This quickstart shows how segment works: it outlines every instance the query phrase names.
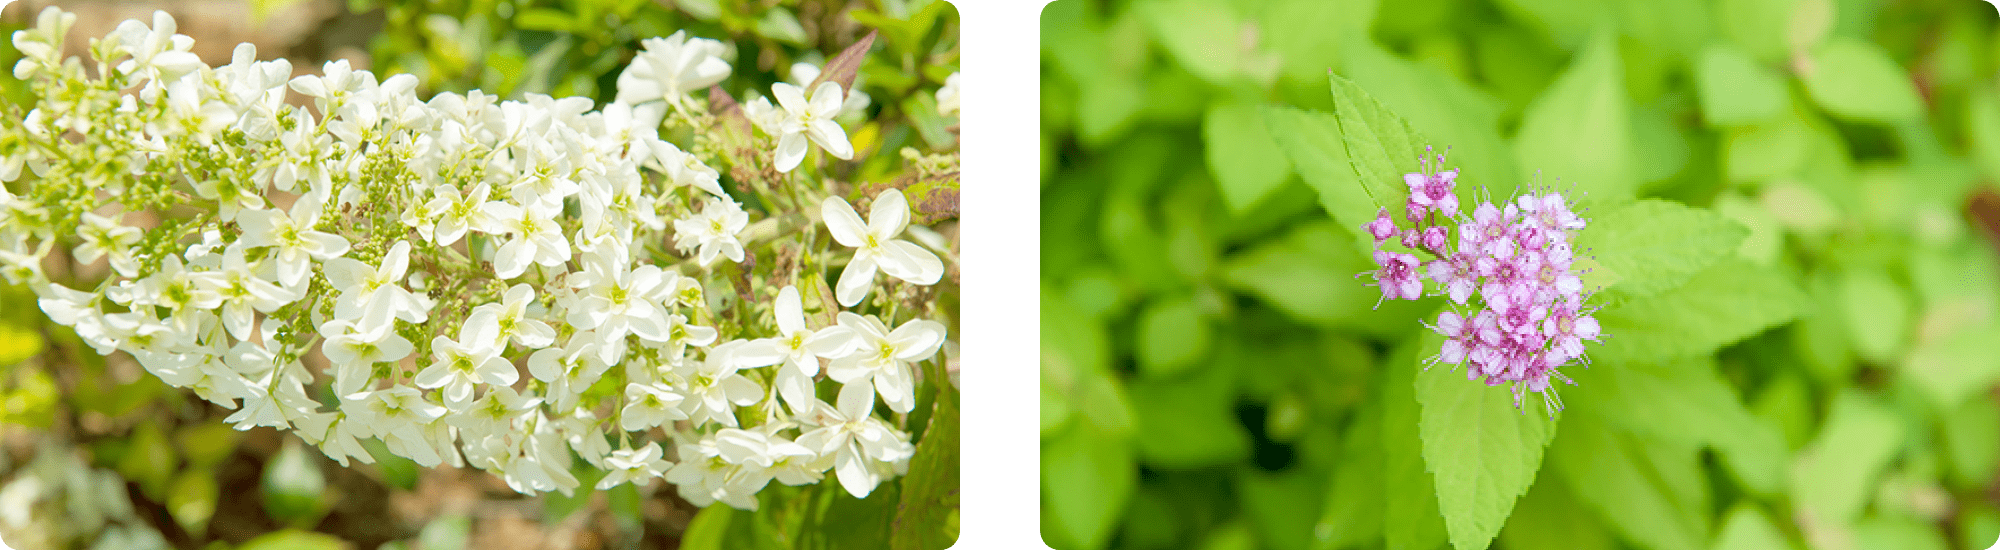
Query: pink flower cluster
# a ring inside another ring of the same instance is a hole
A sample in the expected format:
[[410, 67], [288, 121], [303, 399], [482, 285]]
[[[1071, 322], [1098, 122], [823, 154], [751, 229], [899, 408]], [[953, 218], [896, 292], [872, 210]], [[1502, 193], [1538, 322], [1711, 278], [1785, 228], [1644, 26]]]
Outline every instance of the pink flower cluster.
[[[1374, 238], [1375, 277], [1384, 299], [1416, 299], [1425, 295], [1423, 278], [1429, 277], [1455, 305], [1470, 308], [1471, 314], [1447, 309], [1430, 328], [1448, 338], [1432, 361], [1466, 366], [1468, 380], [1481, 380], [1491, 386], [1509, 382], [1518, 408], [1527, 392], [1539, 392], [1552, 413], [1562, 407], [1550, 384], [1551, 377], [1574, 384], [1557, 370], [1573, 361], [1587, 364], [1582, 341], [1598, 341], [1600, 329], [1572, 263], [1571, 233], [1586, 226], [1560, 192], [1530, 192], [1501, 203], [1480, 202], [1468, 217], [1461, 216], [1455, 189], [1458, 170], [1442, 170], [1443, 155], [1421, 159], [1421, 172], [1404, 175], [1410, 190], [1405, 216], [1411, 227], [1401, 227], [1385, 208], [1362, 229]], [[1414, 254], [1383, 249], [1393, 239], [1410, 251], [1425, 253], [1432, 259], [1425, 263]]]

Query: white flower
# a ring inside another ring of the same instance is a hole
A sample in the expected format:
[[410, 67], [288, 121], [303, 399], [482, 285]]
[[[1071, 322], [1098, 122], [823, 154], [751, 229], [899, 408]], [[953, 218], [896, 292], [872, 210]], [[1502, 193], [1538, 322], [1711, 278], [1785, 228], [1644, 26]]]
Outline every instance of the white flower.
[[298, 298], [269, 282], [255, 276], [244, 258], [244, 247], [233, 245], [224, 250], [221, 270], [201, 273], [197, 283], [201, 288], [216, 293], [221, 299], [221, 317], [224, 326], [232, 336], [240, 340], [248, 339], [255, 319], [255, 311], [268, 313]]
[[81, 216], [83, 223], [77, 229], [83, 242], [74, 249], [75, 259], [82, 264], [91, 264], [101, 257], [110, 256], [112, 267], [121, 274], [129, 277], [137, 275], [137, 266], [129, 248], [141, 239], [141, 233], [138, 228], [120, 225], [116, 219], [87, 212]]
[[[846, 96], [837, 117], [844, 117], [861, 112], [872, 104], [872, 97], [859, 89], [863, 81], [858, 74]], [[803, 88], [810, 85], [813, 81], [819, 77], [822, 71], [820, 67], [808, 62], [797, 62], [790, 67], [787, 82]]]
[[370, 434], [381, 438], [392, 453], [409, 458], [426, 467], [433, 467], [444, 461], [426, 437], [424, 428], [449, 412], [445, 407], [427, 401], [416, 389], [404, 385], [390, 388], [353, 394], [342, 397], [342, 410], [349, 414], [349, 421], [367, 429]]
[[858, 341], [854, 332], [846, 327], [832, 326], [815, 331], [806, 327], [800, 294], [796, 287], [788, 285], [780, 291], [773, 311], [778, 333], [776, 337], [756, 341], [743, 347], [739, 354], [746, 356], [745, 365], [754, 362], [750, 357], [760, 358], [767, 355], [774, 358], [767, 364], [783, 362], [773, 381], [778, 393], [794, 411], [805, 411], [813, 394], [813, 378], [818, 375], [820, 368], [818, 358], [838, 358], [852, 353]]
[[495, 221], [496, 228], [513, 236], [497, 250], [493, 263], [497, 275], [503, 279], [512, 279], [524, 273], [530, 263], [551, 267], [559, 266], [569, 259], [571, 253], [569, 245], [561, 231], [561, 227], [552, 217], [560, 211], [555, 207], [544, 204], [536, 204], [525, 207], [498, 201], [485, 203], [482, 207]]
[[834, 119], [841, 111], [844, 95], [838, 83], [825, 81], [811, 91], [809, 99], [798, 86], [785, 83], [773, 84], [773, 95], [783, 111], [778, 125], [779, 139], [774, 166], [781, 172], [789, 172], [802, 162], [808, 150], [807, 140], [818, 145], [834, 157], [844, 160], [852, 159], [853, 149], [843, 129]]
[[725, 50], [725, 46], [717, 40], [687, 37], [684, 30], [665, 38], [649, 38], [642, 41], [643, 48], [617, 80], [618, 93], [616, 99], [617, 103], [634, 104], [664, 100], [677, 103], [683, 100], [686, 94], [706, 88], [720, 82], [730, 74], [731, 66], [719, 57]]
[[620, 412], [620, 427], [627, 431], [642, 431], [675, 420], [688, 419], [687, 415], [680, 406], [686, 398], [674, 392], [669, 388], [654, 384], [633, 382], [628, 384], [625, 391], [626, 405]]
[[482, 229], [495, 226], [495, 221], [482, 206], [487, 203], [491, 187], [481, 182], [468, 195], [461, 195], [457, 187], [450, 185], [438, 185], [434, 196], [424, 207], [436, 215], [436, 225], [429, 237], [433, 237], [433, 242], [441, 246], [453, 245], [471, 228]]
[[295, 203], [289, 215], [275, 210], [246, 210], [238, 215], [238, 224], [244, 230], [240, 241], [250, 247], [274, 247], [280, 285], [294, 287], [303, 283], [310, 266], [309, 261], [315, 259], [322, 261], [344, 255], [349, 249], [349, 242], [336, 235], [313, 230], [319, 216], [321, 205], [310, 192]]
[[797, 443], [818, 453], [834, 457], [833, 469], [842, 486], [857, 498], [865, 498], [882, 480], [869, 465], [870, 461], [892, 462], [906, 458], [914, 452], [908, 443], [900, 439], [897, 432], [872, 414], [874, 399], [873, 393], [866, 384], [850, 384], [843, 387], [837, 398], [838, 408], [815, 400], [814, 421], [819, 427], [800, 436]]
[[897, 238], [908, 225], [909, 213], [907, 202], [900, 190], [890, 188], [878, 194], [872, 207], [869, 221], [864, 223], [852, 206], [839, 197], [828, 197], [822, 204], [822, 217], [829, 232], [838, 243], [857, 248], [836, 285], [836, 296], [843, 306], [851, 307], [857, 305], [871, 292], [876, 270], [913, 284], [929, 285], [941, 280], [944, 265], [935, 254], [912, 243]]
[[936, 93], [936, 100], [940, 116], [950, 116], [958, 113], [960, 109], [960, 72], [955, 72], [947, 77], [943, 85]]
[[428, 312], [423, 303], [400, 284], [407, 272], [411, 247], [408, 241], [398, 240], [383, 257], [379, 267], [371, 268], [360, 261], [345, 257], [328, 259], [324, 265], [324, 273], [328, 281], [341, 292], [334, 311], [336, 318], [352, 320], [361, 318], [363, 312], [379, 305], [387, 308], [395, 317], [411, 323], [421, 323], [427, 320]]
[[473, 308], [466, 322], [468, 326], [491, 326], [496, 328], [495, 338], [501, 349], [505, 348], [505, 342], [510, 339], [515, 343], [531, 349], [543, 348], [552, 344], [556, 335], [555, 330], [544, 321], [528, 317], [528, 307], [535, 302], [534, 291], [530, 285], [522, 283], [509, 288], [499, 303], [487, 303]]
[[409, 355], [413, 348], [412, 344], [393, 330], [393, 321], [389, 318], [387, 304], [378, 304], [365, 312], [358, 321], [339, 319], [326, 322], [318, 328], [325, 339], [321, 348], [323, 353], [336, 368], [335, 387], [337, 395], [347, 395], [362, 389], [371, 378], [373, 364], [383, 362], [396, 362]]
[[719, 184], [719, 172], [703, 163], [699, 159], [668, 142], [656, 140], [650, 143], [652, 154], [651, 160], [668, 178], [674, 186], [692, 186], [720, 199], [729, 199]]
[[524, 395], [503, 384], [489, 389], [486, 393], [468, 407], [461, 407], [459, 412], [444, 417], [445, 422], [458, 428], [469, 437], [506, 433], [516, 425], [515, 421], [530, 416], [543, 399], [533, 397], [532, 393]]
[[185, 35], [176, 34], [176, 26], [172, 17], [164, 11], [154, 11], [154, 25], [149, 29], [137, 20], [128, 20], [118, 26], [115, 32], [121, 37], [121, 44], [128, 46], [132, 57], [115, 67], [122, 74], [129, 75], [142, 74], [152, 81], [163, 84], [204, 66], [200, 58], [187, 51], [192, 47], [193, 39]]
[[675, 221], [675, 246], [682, 251], [698, 249], [697, 257], [699, 265], [708, 266], [719, 256], [728, 258], [733, 262], [742, 262], [744, 255], [744, 248], [738, 236], [747, 226], [748, 214], [742, 210], [740, 205], [731, 200], [710, 198], [705, 204], [701, 212], [688, 218]]
[[415, 381], [418, 387], [426, 389], [441, 388], [448, 407], [461, 411], [471, 400], [474, 384], [481, 382], [500, 387], [509, 386], [518, 380], [519, 374], [513, 365], [500, 355], [493, 332], [498, 329], [489, 324], [468, 323], [460, 330], [460, 342], [442, 335], [434, 337], [431, 343], [434, 362], [417, 374]]
[[739, 426], [732, 405], [742, 406], [756, 403], [764, 394], [764, 390], [754, 382], [738, 373], [740, 363], [735, 355], [736, 348], [748, 342], [739, 340], [724, 343], [710, 350], [704, 361], [698, 365], [688, 384], [689, 399], [682, 403], [682, 409], [687, 412], [688, 419], [698, 424], [712, 421], [728, 427]]
[[546, 348], [535, 352], [528, 360], [529, 371], [535, 378], [547, 384], [544, 396], [555, 412], [560, 413], [573, 410], [580, 395], [598, 380], [609, 369], [609, 364], [598, 360], [595, 351], [594, 335], [586, 331], [575, 334], [564, 348]]
[[663, 453], [657, 443], [649, 442], [639, 449], [620, 449], [613, 451], [606, 461], [611, 468], [605, 477], [601, 479], [596, 488], [600, 490], [606, 490], [623, 483], [634, 482], [641, 486], [647, 485], [653, 480], [662, 476], [673, 464], [663, 459]]
[[866, 317], [842, 311], [838, 317], [839, 324], [855, 332], [859, 340], [858, 349], [854, 353], [832, 361], [826, 370], [829, 377], [843, 384], [871, 384], [893, 411], [907, 413], [914, 409], [914, 379], [908, 363], [931, 358], [940, 347], [945, 336], [945, 327], [938, 322], [919, 319], [909, 321], [892, 331], [872, 315]]

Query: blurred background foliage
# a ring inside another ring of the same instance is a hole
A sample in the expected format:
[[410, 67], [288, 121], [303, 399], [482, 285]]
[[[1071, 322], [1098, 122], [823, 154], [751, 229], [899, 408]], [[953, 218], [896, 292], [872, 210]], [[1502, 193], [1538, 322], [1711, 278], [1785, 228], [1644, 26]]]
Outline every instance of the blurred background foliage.
[[[230, 412], [159, 382], [123, 353], [102, 357], [41, 313], [29, 288], [0, 286], [0, 534], [14, 548], [314, 550], [350, 549], [679, 548], [698, 549], [857, 548], [935, 549], [949, 546], [957, 534], [957, 393], [954, 372], [926, 371], [908, 430], [921, 445], [910, 476], [882, 485], [866, 500], [854, 499], [836, 484], [766, 488], [758, 512], [692, 507], [663, 482], [595, 492], [596, 472], [577, 472], [582, 485], [573, 496], [524, 497], [482, 471], [419, 467], [369, 440], [376, 464], [343, 468], [293, 437], [263, 427], [240, 433], [221, 421]], [[720, 85], [732, 94], [765, 93], [775, 81], [809, 81], [792, 74], [796, 62], [818, 66], [871, 31], [879, 33], [855, 86], [874, 98], [861, 125], [847, 124], [860, 166], [840, 176], [861, 189], [925, 184], [922, 194], [947, 193], [956, 205], [956, 175], [938, 176], [935, 155], [957, 151], [957, 116], [940, 117], [934, 93], [958, 67], [958, 15], [950, 4], [937, 0], [501, 0], [386, 2], [371, 0], [207, 0], [170, 5], [104, 0], [63, 3], [80, 16], [68, 52], [130, 18], [149, 19], [154, 8], [171, 11], [209, 65], [226, 64], [236, 42], [255, 42], [261, 58], [290, 58], [296, 74], [317, 74], [322, 62], [343, 57], [380, 74], [413, 73], [422, 80], [422, 95], [478, 89], [512, 100], [533, 93], [592, 96], [601, 105], [615, 97], [615, 80], [645, 39], [678, 31], [731, 44], [732, 76]], [[0, 11], [0, 35], [26, 28], [46, 3], [27, 0]], [[0, 101], [26, 103], [34, 98], [9, 71], [0, 71]], [[956, 239], [955, 207], [928, 220]], [[0, 41], [0, 66], [11, 68], [20, 55], [8, 41]], [[72, 265], [50, 273], [83, 272]]]
[[1412, 378], [1417, 369], [1419, 317], [1438, 301], [1385, 303], [1357, 274], [1374, 269], [1355, 224], [1334, 222], [1316, 189], [1325, 167], [1294, 164], [1260, 112], [1272, 104], [1333, 113], [1329, 71], [1351, 79], [1452, 155], [1464, 183], [1507, 196], [1539, 172], [1593, 192], [1587, 199], [1654, 196], [1710, 210], [1748, 229], [1730, 261], [1689, 283], [1769, 297], [1767, 310], [1715, 298], [1671, 321], [1719, 325], [1672, 347], [1683, 356], [1607, 361], [1565, 371], [1578, 382], [1533, 485], [1515, 505], [1493, 547], [1515, 549], [1986, 548], [2000, 535], [2000, 284], [1995, 249], [2000, 220], [2000, 35], [1993, 6], [1979, 0], [1057, 0], [1042, 12], [1042, 527], [1056, 549], [1165, 548], [1316, 550], [1375, 548], [1429, 550], [1447, 545], [1430, 476], [1417, 450]]

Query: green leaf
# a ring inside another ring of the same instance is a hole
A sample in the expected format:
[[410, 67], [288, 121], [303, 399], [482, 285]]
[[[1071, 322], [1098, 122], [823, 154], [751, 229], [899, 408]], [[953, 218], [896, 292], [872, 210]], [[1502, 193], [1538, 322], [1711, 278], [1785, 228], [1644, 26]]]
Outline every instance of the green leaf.
[[[1916, 344], [1903, 359], [1901, 374], [1911, 379], [1935, 405], [1949, 411], [1976, 394], [1991, 389], [1996, 381], [2000, 381], [2000, 355], [1994, 354], [1994, 342], [2000, 342], [2000, 325], [1989, 321], [1970, 326], [1955, 327], [1942, 334], [1935, 334]], [[1940, 315], [1930, 315], [1926, 318], [1936, 318]]]
[[1291, 162], [1266, 128], [1258, 107], [1247, 103], [1218, 104], [1208, 110], [1203, 122], [1203, 136], [1208, 167], [1214, 177], [1226, 204], [1232, 213], [1242, 215], [1288, 180], [1292, 173]]
[[736, 514], [734, 509], [725, 505], [712, 505], [697, 512], [681, 535], [680, 548], [684, 550], [723, 550], [730, 525]]
[[1578, 201], [1588, 204], [1612, 204], [1632, 195], [1636, 184], [1632, 167], [1631, 109], [1625, 88], [1625, 73], [1613, 34], [1601, 30], [1583, 48], [1571, 65], [1527, 108], [1514, 142], [1519, 166], [1529, 174], [1540, 173], [1546, 185], [1564, 182], [1560, 188], [1572, 184], [1582, 194]]
[[1101, 326], [1093, 319], [1079, 313], [1056, 293], [1045, 288], [1041, 295], [1041, 376], [1044, 386], [1076, 410], [1086, 422], [1122, 437], [1130, 434], [1135, 422], [1120, 381], [1109, 374], [1109, 344]]
[[[1315, 527], [1316, 541], [1313, 550], [1342, 550], [1376, 540], [1384, 534], [1385, 520], [1385, 498], [1383, 473], [1386, 463], [1382, 434], [1382, 408], [1371, 402], [1356, 409], [1355, 416], [1343, 434], [1340, 458], [1333, 473], [1320, 521]], [[1429, 486], [1415, 488], [1427, 496], [1432, 491]]]
[[1041, 451], [1043, 501], [1045, 513], [1054, 520], [1043, 522], [1044, 536], [1056, 546], [1065, 550], [1096, 550], [1107, 545], [1113, 528], [1122, 515], [1137, 482], [1137, 470], [1134, 466], [1131, 447], [1125, 440], [1087, 423], [1076, 423], [1056, 437], [1044, 440]]
[[1311, 541], [1312, 527], [1320, 513], [1320, 491], [1324, 473], [1300, 467], [1271, 472], [1252, 466], [1238, 466], [1235, 478], [1239, 493], [1240, 508], [1256, 528], [1264, 547], [1273, 550], [1305, 550]]
[[957, 540], [959, 534], [953, 523], [946, 521], [949, 516], [959, 510], [960, 464], [959, 408], [956, 394], [946, 390], [937, 401], [932, 415], [902, 480], [903, 488], [891, 531], [890, 546], [893, 550], [934, 550], [949, 547]]
[[1386, 362], [1390, 367], [1383, 377], [1381, 393], [1382, 424], [1380, 444], [1383, 464], [1379, 474], [1384, 493], [1395, 497], [1385, 499], [1383, 511], [1383, 529], [1389, 550], [1429, 550], [1447, 541], [1446, 524], [1441, 520], [1436, 479], [1425, 467], [1425, 443], [1420, 432], [1420, 415], [1416, 392], [1416, 377], [1443, 373], [1422, 372], [1416, 366], [1416, 348], [1406, 343]]
[[2000, 100], [1993, 91], [1977, 90], [1969, 92], [1965, 124], [1970, 156], [1988, 173], [2000, 173]]
[[179, 459], [157, 421], [147, 420], [137, 425], [131, 433], [127, 450], [117, 463], [117, 471], [126, 478], [138, 484], [146, 495], [156, 501], [165, 499], [179, 465]]
[[1595, 414], [1577, 414], [1567, 420], [1563, 435], [1549, 450], [1553, 468], [1561, 473], [1566, 485], [1573, 488], [1579, 501], [1603, 516], [1625, 538], [1648, 550], [1697, 550], [1707, 539], [1705, 487], [1700, 476], [1694, 447], [1653, 440], [1645, 440], [1614, 430]]
[[1794, 318], [1798, 313], [1804, 299], [1794, 283], [1785, 275], [1732, 258], [1724, 260], [1699, 273], [1674, 290], [1608, 307], [1596, 314], [1605, 336], [1602, 346], [1586, 346], [1594, 361], [1615, 367], [1620, 360], [1663, 361], [1667, 358], [1706, 354]]
[[1384, 323], [1385, 319], [1411, 318], [1433, 307], [1413, 301], [1393, 300], [1376, 305], [1381, 299], [1381, 291], [1354, 276], [1374, 268], [1371, 261], [1346, 240], [1353, 234], [1343, 233], [1329, 222], [1322, 220], [1298, 225], [1288, 233], [1228, 259], [1222, 271], [1222, 279], [1233, 288], [1252, 295], [1291, 318], [1304, 322], [1352, 329], [1374, 335], [1388, 336], [1405, 334], [1407, 327]]
[[1704, 120], [1713, 125], [1724, 126], [1748, 124], [1771, 119], [1783, 113], [1788, 106], [1789, 98], [1785, 83], [1780, 76], [1763, 66], [1739, 49], [1718, 42], [1703, 51], [1695, 69], [1695, 81]]
[[1830, 114], [1847, 120], [1888, 124], [1915, 121], [1923, 116], [1924, 106], [1908, 72], [1899, 66], [1880, 46], [1861, 40], [1842, 36], [1833, 38], [1813, 52], [1801, 78], [1810, 97]]
[[315, 456], [308, 455], [305, 446], [294, 438], [287, 438], [278, 452], [265, 467], [261, 484], [265, 510], [274, 519], [282, 523], [298, 526], [311, 526], [329, 510], [325, 499], [326, 482]]
[[1212, 84], [1222, 84], [1245, 79], [1260, 85], [1267, 85], [1274, 79], [1278, 68], [1278, 60], [1275, 55], [1255, 49], [1255, 42], [1242, 39], [1246, 32], [1254, 32], [1255, 27], [1229, 4], [1188, 0], [1166, 0], [1133, 5], [1134, 9], [1149, 27], [1158, 44], [1191, 73]]
[[1141, 374], [1150, 377], [1171, 377], [1197, 365], [1209, 348], [1210, 330], [1201, 310], [1192, 297], [1182, 296], [1155, 300], [1147, 305], [1138, 317], [1136, 354]]
[[1760, 495], [1775, 496], [1783, 484], [1788, 451], [1784, 437], [1776, 425], [1751, 413], [1735, 392], [1720, 376], [1712, 359], [1702, 357], [1668, 362], [1627, 361], [1571, 373], [1581, 388], [1570, 392], [1572, 406], [1600, 408], [1603, 416], [1614, 424], [1648, 438], [1683, 445], [1704, 445], [1716, 448], [1725, 467], [1747, 490]]
[[1804, 166], [1811, 152], [1812, 136], [1808, 128], [1793, 121], [1788, 120], [1733, 129], [1725, 134], [1724, 172], [1727, 179], [1734, 182], [1761, 182], [1775, 178], [1794, 175]]
[[1772, 62], [1782, 60], [1790, 50], [1787, 35], [1777, 30], [1789, 27], [1798, 0], [1721, 0], [1717, 6], [1717, 17], [1724, 34], [1743, 48], [1745, 52], [1765, 61]]
[[1132, 382], [1129, 393], [1138, 422], [1135, 441], [1140, 455], [1149, 466], [1169, 469], [1185, 469], [1227, 464], [1249, 458], [1252, 441], [1247, 430], [1235, 417], [1236, 386], [1229, 368], [1203, 368], [1184, 378], [1175, 380], [1151, 379]]
[[1265, 107], [1262, 112], [1272, 136], [1291, 161], [1303, 181], [1318, 193], [1320, 203], [1338, 224], [1349, 240], [1359, 247], [1370, 247], [1373, 243], [1359, 228], [1376, 217], [1379, 209], [1401, 200], [1401, 190], [1380, 182], [1367, 182], [1358, 178], [1348, 156], [1339, 121], [1335, 115], [1286, 107]]
[[[1518, 498], [1529, 489], [1541, 465], [1544, 449], [1555, 436], [1556, 421], [1540, 411], [1517, 409], [1511, 391], [1468, 380], [1462, 371], [1439, 367], [1415, 375], [1415, 396], [1421, 407], [1419, 424], [1425, 467], [1435, 476], [1437, 501], [1453, 546], [1459, 550], [1475, 550], [1487, 547], [1503, 525]], [[1427, 331], [1419, 341], [1417, 355], [1424, 355], [1442, 345], [1442, 337]]]
[[1950, 479], [1955, 487], [1970, 489], [1987, 487], [1995, 478], [1996, 467], [2000, 467], [2000, 402], [1989, 396], [1965, 401], [1952, 412], [1946, 415], [1942, 423], [1942, 442], [1951, 473]]
[[[1402, 175], [1419, 171], [1418, 161], [1429, 142], [1417, 133], [1407, 120], [1394, 113], [1352, 81], [1337, 74], [1329, 74], [1341, 141], [1344, 145], [1347, 157], [1372, 204], [1381, 207], [1399, 206], [1407, 192]], [[1377, 210], [1372, 207], [1354, 228], [1374, 218]]]
[[1846, 271], [1841, 279], [1840, 294], [1850, 341], [1855, 342], [1855, 349], [1864, 360], [1884, 364], [1900, 355], [1906, 342], [1905, 334], [1909, 327], [1911, 305], [1903, 289], [1879, 269], [1857, 269]]
[[[1854, 548], [1892, 548], [1908, 550], [1946, 550], [1950, 547], [1944, 539], [1941, 531], [1929, 521], [1906, 515], [1878, 515], [1861, 520], [1853, 529]], [[1985, 541], [1967, 541], [1983, 545]]]
[[1843, 525], [1857, 518], [1876, 487], [1875, 481], [1903, 446], [1904, 429], [1900, 420], [1876, 400], [1847, 389], [1835, 397], [1822, 432], [1795, 458], [1790, 478], [1791, 501], [1816, 524]]
[[300, 530], [293, 527], [255, 537], [240, 546], [236, 550], [346, 550], [354, 546], [333, 535]]
[[1591, 515], [1578, 513], [1582, 506], [1559, 475], [1540, 476], [1521, 499], [1498, 537], [1504, 548], [1517, 549], [1610, 550], [1615, 548], [1612, 535], [1601, 522]]
[[1260, 29], [1269, 48], [1280, 57], [1281, 71], [1286, 79], [1313, 82], [1340, 62], [1343, 43], [1347, 37], [1367, 32], [1376, 2], [1360, 1], [1278, 0], [1267, 7], [1262, 13]]
[[756, 28], [757, 34], [766, 38], [798, 46], [807, 46], [809, 38], [799, 20], [790, 10], [783, 7], [773, 7], [765, 12], [763, 17], [757, 21]]
[[[464, 515], [454, 514], [436, 518], [425, 524], [419, 532], [416, 542], [416, 550], [454, 550], [466, 548], [471, 530], [471, 518]], [[631, 484], [622, 484], [621, 487], [631, 487]]]
[[1739, 503], [1728, 512], [1712, 550], [1793, 550], [1798, 547], [1780, 531], [1765, 512], [1753, 504]]
[[1636, 297], [1650, 296], [1675, 288], [1720, 259], [1732, 256], [1748, 233], [1746, 228], [1709, 210], [1692, 208], [1680, 203], [1646, 198], [1591, 217], [1586, 228], [1577, 234], [1574, 246], [1580, 254], [1593, 256], [1600, 266], [1615, 273], [1618, 279], [1613, 287], [1622, 295]]
[[[1460, 185], [1457, 193], [1461, 199], [1473, 197], [1478, 186], [1513, 187], [1508, 180], [1516, 174], [1513, 151], [1499, 135], [1498, 120], [1503, 106], [1483, 90], [1440, 68], [1401, 57], [1369, 41], [1360, 40], [1347, 46], [1342, 75], [1380, 102], [1384, 109], [1406, 119], [1418, 140], [1417, 147], [1429, 146], [1448, 154], [1449, 165], [1460, 170]], [[1403, 190], [1399, 174], [1390, 187]], [[1397, 205], [1389, 204], [1393, 212]]]
[[208, 523], [216, 511], [219, 494], [219, 486], [213, 474], [205, 470], [188, 469], [182, 472], [176, 480], [166, 499], [166, 508], [176, 522], [185, 530], [197, 537], [206, 536]]

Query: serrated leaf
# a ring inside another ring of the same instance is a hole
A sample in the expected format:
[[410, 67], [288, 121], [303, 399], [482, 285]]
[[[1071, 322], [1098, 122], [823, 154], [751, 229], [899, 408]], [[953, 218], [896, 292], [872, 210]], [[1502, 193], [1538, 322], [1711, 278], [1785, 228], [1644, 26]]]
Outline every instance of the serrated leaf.
[[[1372, 204], [1382, 207], [1399, 206], [1407, 192], [1402, 175], [1419, 171], [1419, 160], [1429, 143], [1402, 117], [1394, 113], [1354, 82], [1338, 74], [1329, 74], [1341, 141], [1344, 145], [1347, 158]], [[1364, 223], [1374, 217], [1376, 209], [1371, 208], [1360, 223]]]
[[1803, 296], [1788, 276], [1753, 266], [1740, 259], [1728, 258], [1701, 272], [1673, 290], [1607, 307], [1596, 315], [1605, 336], [1601, 346], [1585, 345], [1594, 363], [1606, 363], [1611, 369], [1626, 359], [1656, 362], [1676, 357], [1706, 354], [1794, 318], [1802, 306]]
[[1417, 366], [1415, 347], [1406, 344], [1390, 357], [1388, 372], [1383, 376], [1381, 394], [1382, 423], [1380, 444], [1383, 464], [1379, 474], [1385, 495], [1396, 495], [1385, 500], [1383, 510], [1383, 530], [1389, 550], [1429, 550], [1447, 541], [1446, 527], [1440, 516], [1439, 499], [1433, 495], [1437, 486], [1435, 478], [1425, 467], [1425, 446], [1420, 433], [1420, 409], [1415, 393], [1416, 377], [1441, 373], [1421, 372]]
[[1737, 48], [1718, 43], [1704, 50], [1695, 68], [1695, 83], [1704, 120], [1713, 125], [1723, 126], [1747, 124], [1771, 119], [1783, 113], [1788, 104], [1789, 96], [1783, 79]]
[[1923, 117], [1924, 105], [1908, 72], [1901, 67], [1878, 45], [1857, 39], [1842, 36], [1833, 38], [1812, 53], [1807, 70], [1800, 75], [1807, 91], [1817, 104], [1836, 117], [1856, 121], [1888, 124], [1913, 121]]
[[1229, 258], [1222, 269], [1222, 279], [1231, 287], [1259, 298], [1265, 303], [1292, 318], [1303, 322], [1354, 329], [1368, 334], [1386, 336], [1406, 333], [1406, 327], [1385, 323], [1385, 319], [1409, 319], [1432, 307], [1414, 301], [1392, 300], [1376, 305], [1381, 298], [1380, 291], [1354, 276], [1372, 268], [1372, 262], [1345, 239], [1353, 234], [1344, 233], [1325, 220], [1300, 224], [1284, 235]]
[[[1437, 501], [1453, 547], [1459, 550], [1485, 549], [1501, 528], [1517, 500], [1534, 481], [1541, 466], [1544, 450], [1556, 433], [1556, 421], [1539, 409], [1516, 409], [1511, 391], [1466, 379], [1463, 371], [1437, 367], [1415, 375], [1415, 396], [1421, 405], [1419, 427], [1426, 467], [1435, 477]], [[1417, 356], [1426, 356], [1441, 345], [1442, 337], [1427, 331], [1419, 340]]]
[[1242, 215], [1288, 180], [1292, 173], [1291, 161], [1273, 139], [1257, 106], [1245, 103], [1215, 104], [1204, 117], [1202, 131], [1207, 163], [1227, 206], [1233, 214]]
[[1600, 514], [1625, 538], [1648, 550], [1697, 550], [1707, 538], [1706, 511], [1698, 469], [1691, 480], [1675, 471], [1695, 468], [1694, 447], [1641, 439], [1615, 430], [1593, 414], [1576, 414], [1566, 422], [1563, 435], [1549, 450], [1552, 467], [1561, 473], [1566, 485], [1573, 488], [1579, 501]]
[[1721, 259], [1732, 255], [1749, 232], [1742, 225], [1706, 209], [1697, 209], [1675, 202], [1653, 199], [1646, 199], [1616, 208], [1602, 214], [1589, 213], [1588, 225], [1577, 234], [1574, 245], [1579, 255], [1593, 256], [1597, 263], [1617, 274], [1618, 280], [1613, 288], [1623, 295], [1637, 297], [1649, 296], [1675, 288]]
[[1789, 477], [1791, 500], [1799, 508], [1798, 512], [1815, 524], [1842, 525], [1858, 517], [1876, 486], [1875, 481], [1902, 447], [1904, 435], [1902, 421], [1874, 399], [1847, 389], [1835, 398], [1822, 430], [1794, 461]]
[[902, 481], [903, 488], [891, 530], [890, 543], [892, 550], [931, 550], [949, 547], [958, 539], [958, 531], [946, 518], [959, 510], [960, 470], [960, 424], [958, 400], [954, 394], [937, 399], [934, 411]]
[[1625, 73], [1612, 32], [1599, 31], [1583, 48], [1571, 65], [1527, 108], [1514, 142], [1519, 165], [1529, 175], [1539, 172], [1545, 185], [1576, 186], [1578, 202], [1589, 204], [1612, 204], [1632, 195], [1636, 184], [1633, 174], [1630, 102], [1625, 89]]
[[1347, 153], [1338, 118], [1332, 114], [1285, 107], [1265, 107], [1262, 111], [1271, 135], [1290, 160], [1303, 181], [1317, 192], [1320, 203], [1338, 224], [1346, 238], [1362, 247], [1372, 246], [1372, 241], [1359, 229], [1376, 216], [1378, 209], [1402, 199], [1395, 187], [1365, 184], [1356, 174]]

